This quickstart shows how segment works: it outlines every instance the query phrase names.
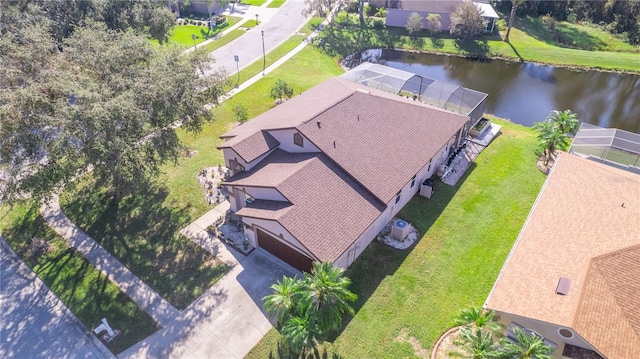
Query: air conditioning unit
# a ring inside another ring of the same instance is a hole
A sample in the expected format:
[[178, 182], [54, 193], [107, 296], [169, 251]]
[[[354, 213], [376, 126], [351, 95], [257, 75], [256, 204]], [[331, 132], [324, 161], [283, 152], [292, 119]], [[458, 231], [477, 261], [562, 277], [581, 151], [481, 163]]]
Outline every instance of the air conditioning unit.
[[431, 197], [433, 191], [434, 181], [428, 178], [422, 183], [419, 194], [424, 197], [429, 198]]
[[392, 226], [391, 233], [391, 237], [396, 239], [402, 241], [406, 238], [410, 231], [411, 227], [409, 223], [401, 219], [396, 219], [393, 224]]

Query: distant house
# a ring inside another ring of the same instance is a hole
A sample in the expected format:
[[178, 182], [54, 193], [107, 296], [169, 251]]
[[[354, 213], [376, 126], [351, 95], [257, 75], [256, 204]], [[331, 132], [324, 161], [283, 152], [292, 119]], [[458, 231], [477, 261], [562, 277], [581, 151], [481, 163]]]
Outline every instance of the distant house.
[[625, 170], [576, 155], [563, 153], [558, 158], [541, 191], [484, 305], [496, 311], [510, 328], [523, 327], [530, 333], [541, 336], [553, 347], [557, 347], [554, 357], [627, 359], [637, 358], [640, 350], [640, 175], [630, 170]]
[[[405, 27], [408, 19], [411, 14], [415, 12], [423, 17], [423, 24], [426, 29], [426, 19], [429, 14], [439, 14], [441, 18], [442, 29], [449, 31], [451, 24], [451, 14], [465, 1], [471, 0], [375, 0], [368, 3], [376, 6], [386, 8], [387, 12], [385, 25], [393, 27]], [[480, 11], [483, 19], [486, 23], [485, 32], [493, 32], [495, 21], [500, 18], [488, 1], [475, 1], [473, 2]]]
[[332, 78], [221, 136], [226, 141], [218, 147], [223, 150], [226, 165], [232, 174], [223, 184], [229, 191], [231, 208], [242, 220], [251, 247], [261, 247], [298, 269], [308, 271], [313, 261], [329, 261], [345, 269], [357, 258], [383, 228], [418, 191], [422, 182], [432, 176], [438, 167], [463, 140], [469, 117], [426, 105], [419, 102], [342, 79]]

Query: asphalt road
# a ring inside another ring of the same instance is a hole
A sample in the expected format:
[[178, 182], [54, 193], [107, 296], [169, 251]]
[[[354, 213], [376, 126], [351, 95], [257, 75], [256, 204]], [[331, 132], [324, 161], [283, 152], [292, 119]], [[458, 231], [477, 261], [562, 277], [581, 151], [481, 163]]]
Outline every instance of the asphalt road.
[[1, 238], [0, 240], [0, 354], [0, 358], [113, 358], [110, 352], [88, 333], [88, 330], [30, 269], [26, 266]]
[[309, 20], [301, 14], [305, 7], [304, 0], [288, 0], [278, 9], [247, 7], [239, 7], [230, 15], [239, 16], [249, 16], [254, 19], [256, 12], [259, 16], [259, 25], [251, 29], [234, 41], [214, 51], [209, 55], [216, 61], [212, 69], [216, 70], [222, 67], [227, 71], [228, 75], [234, 75], [237, 71], [234, 55], [238, 55], [239, 59], [238, 67], [241, 69], [262, 58], [263, 54], [263, 39], [262, 30], [264, 34], [264, 52], [268, 53], [286, 40], [305, 24]]

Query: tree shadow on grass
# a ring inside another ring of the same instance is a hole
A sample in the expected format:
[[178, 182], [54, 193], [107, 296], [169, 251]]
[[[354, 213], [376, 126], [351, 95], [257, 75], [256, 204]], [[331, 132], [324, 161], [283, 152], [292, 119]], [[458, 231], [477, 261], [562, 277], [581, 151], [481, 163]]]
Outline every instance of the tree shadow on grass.
[[489, 54], [490, 47], [485, 39], [479, 40], [462, 40], [458, 39], [454, 41], [455, 47], [459, 49], [467, 54], [467, 56], [483, 58]]
[[131, 271], [179, 309], [184, 308], [227, 272], [229, 267], [216, 260], [215, 257], [179, 233], [180, 229], [187, 225], [191, 219], [188, 213], [188, 208], [176, 208], [166, 203], [168, 192], [166, 188], [156, 183], [147, 183], [136, 193], [116, 202], [110, 192], [104, 189], [94, 187], [91, 182], [78, 188], [77, 192], [67, 196], [70, 200], [64, 204], [64, 210], [71, 220], [83, 229], [124, 264]]
[[327, 350], [323, 346], [322, 351], [316, 347], [310, 352], [302, 356], [296, 353], [293, 353], [280, 339], [277, 343], [276, 352], [270, 351], [269, 354], [268, 359], [330, 359], [342, 359], [342, 356], [336, 353], [329, 354]]

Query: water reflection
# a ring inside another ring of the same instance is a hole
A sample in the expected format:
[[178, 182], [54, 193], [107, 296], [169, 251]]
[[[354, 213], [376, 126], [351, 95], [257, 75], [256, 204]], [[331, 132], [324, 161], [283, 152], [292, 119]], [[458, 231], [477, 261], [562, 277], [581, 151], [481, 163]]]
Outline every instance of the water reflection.
[[581, 121], [604, 127], [615, 127], [640, 134], [640, 77], [636, 75], [591, 71], [574, 71], [567, 69], [528, 63], [515, 63], [498, 60], [480, 62], [457, 57], [426, 54], [402, 53], [394, 51], [383, 51], [383, 57], [379, 62], [389, 66], [484, 92], [489, 94], [487, 112], [503, 117], [527, 126], [532, 126], [534, 122], [541, 121], [554, 109], [570, 109], [578, 114]]

